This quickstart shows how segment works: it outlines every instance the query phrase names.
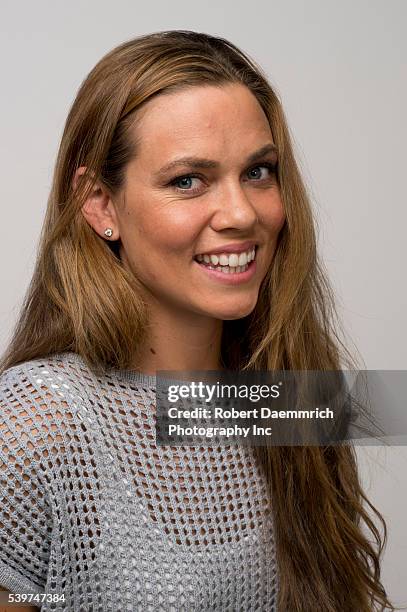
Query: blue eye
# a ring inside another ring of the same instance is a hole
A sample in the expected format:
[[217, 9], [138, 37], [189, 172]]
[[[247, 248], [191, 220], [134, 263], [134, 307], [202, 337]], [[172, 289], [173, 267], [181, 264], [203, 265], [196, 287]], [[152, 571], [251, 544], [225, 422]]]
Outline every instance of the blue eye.
[[[175, 190], [181, 193], [196, 193], [200, 191], [200, 187], [193, 188], [193, 180], [195, 179], [202, 182], [202, 178], [198, 175], [194, 174], [190, 174], [176, 177], [170, 181], [169, 186], [175, 187]], [[265, 162], [252, 167], [246, 172], [255, 182], [266, 181], [274, 176], [276, 172], [276, 164]], [[265, 169], [269, 171], [265, 176], [261, 174], [261, 169]], [[253, 173], [258, 173], [260, 169], [260, 174], [253, 176]]]
[[189, 176], [186, 176], [175, 179], [174, 184], [178, 184], [179, 185], [181, 189], [185, 189], [190, 190], [187, 188], [192, 186], [191, 183], [193, 178], [197, 178], [198, 177]]
[[268, 177], [262, 177], [260, 172], [260, 176], [254, 177], [252, 173], [257, 171], [257, 172], [262, 168], [267, 168], [270, 172], [271, 168], [269, 165], [259, 165], [249, 170], [249, 174], [251, 174], [251, 178], [259, 178], [257, 179], [266, 178]]
[[178, 191], [183, 192], [193, 193], [199, 191], [199, 188], [191, 188], [193, 179], [197, 179], [201, 180], [197, 175], [191, 174], [193, 175], [186, 175], [177, 177], [172, 180], [169, 184], [170, 186], [174, 186]]

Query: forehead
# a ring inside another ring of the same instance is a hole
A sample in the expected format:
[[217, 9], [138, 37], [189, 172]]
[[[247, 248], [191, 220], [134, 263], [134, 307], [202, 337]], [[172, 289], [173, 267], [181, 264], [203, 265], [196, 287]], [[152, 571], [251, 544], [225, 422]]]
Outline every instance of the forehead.
[[137, 121], [137, 140], [139, 144], [138, 154], [146, 159], [154, 156], [155, 162], [164, 161], [176, 154], [204, 154], [216, 156], [236, 153], [236, 149], [241, 149], [244, 156], [268, 141], [272, 141], [271, 130], [266, 116], [257, 100], [246, 86], [238, 84], [228, 84], [217, 87], [212, 85], [196, 86], [167, 94], [162, 94], [151, 100], [139, 111]]

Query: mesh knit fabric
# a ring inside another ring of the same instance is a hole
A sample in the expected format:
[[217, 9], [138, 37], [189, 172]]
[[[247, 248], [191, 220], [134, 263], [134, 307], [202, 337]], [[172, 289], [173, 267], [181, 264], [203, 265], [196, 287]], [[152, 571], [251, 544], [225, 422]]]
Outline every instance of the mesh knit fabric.
[[155, 444], [155, 378], [132, 371], [108, 370], [102, 375], [95, 375], [76, 353], [65, 353], [23, 363], [6, 371], [0, 379], [0, 585], [14, 592], [64, 594], [65, 601], [36, 604], [43, 611], [163, 611], [208, 612], [275, 611], [278, 585], [271, 512], [265, 480], [250, 448], [233, 445], [212, 447], [160, 447]]

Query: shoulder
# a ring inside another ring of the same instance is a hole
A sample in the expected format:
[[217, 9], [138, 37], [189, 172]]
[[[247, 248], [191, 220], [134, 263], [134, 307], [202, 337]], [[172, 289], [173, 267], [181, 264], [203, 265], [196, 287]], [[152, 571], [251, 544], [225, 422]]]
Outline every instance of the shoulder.
[[80, 355], [71, 351], [24, 362], [5, 370], [0, 377], [0, 435], [8, 432], [20, 438], [20, 442], [27, 438], [31, 440], [33, 433], [35, 438], [34, 444], [51, 442], [51, 438], [61, 442], [65, 432], [76, 424], [83, 430], [87, 423], [88, 412], [106, 412], [103, 407], [120, 409], [126, 402], [133, 405], [147, 406], [154, 398], [154, 387], [150, 386], [153, 378], [130, 371], [107, 369], [96, 372], [87, 365]]
[[50, 400], [65, 397], [63, 390], [69, 385], [63, 381], [67, 363], [66, 358], [55, 355], [21, 363], [6, 370], [0, 375], [0, 404], [2, 408], [2, 417], [6, 416], [4, 411], [16, 410], [20, 407], [28, 410]]
[[76, 353], [68, 352], [67, 353], [55, 354], [45, 357], [35, 359], [30, 361], [26, 361], [5, 370], [0, 376], [0, 389], [3, 393], [6, 389], [17, 392], [25, 388], [30, 385], [34, 387], [38, 385], [52, 389], [58, 390], [64, 383], [65, 379], [71, 382], [77, 382], [84, 375], [83, 368], [84, 363]]
[[134, 389], [148, 390], [155, 389], [156, 380], [155, 376], [146, 375], [132, 370], [120, 370], [112, 368], [101, 368], [97, 371], [91, 368], [80, 355], [74, 352], [64, 352], [24, 362], [5, 370], [0, 376], [0, 391], [3, 392], [7, 390], [16, 392], [23, 391], [28, 387], [32, 390], [34, 388], [46, 389], [55, 396], [63, 397], [69, 389], [85, 392], [89, 388], [95, 390], [99, 387], [116, 388], [130, 387]]
[[32, 424], [31, 419], [42, 421], [44, 425], [49, 425], [49, 419], [55, 416], [58, 423], [64, 414], [70, 418], [82, 404], [91, 405], [120, 402], [126, 399], [143, 403], [153, 395], [155, 378], [133, 371], [102, 368], [97, 371], [91, 368], [79, 354], [72, 352], [64, 352], [20, 363], [4, 371], [0, 376], [0, 423], [15, 418], [24, 426]]
[[97, 377], [77, 353], [68, 352], [55, 354], [21, 363], [5, 370], [0, 376], [0, 403], [12, 405], [37, 406], [45, 402], [51, 408], [58, 404], [68, 404], [81, 399], [84, 394], [91, 393], [101, 384], [103, 377]]
[[50, 443], [51, 438], [56, 442], [62, 442], [63, 433], [67, 422], [73, 418], [73, 407], [82, 393], [84, 377], [87, 371], [82, 367], [80, 357], [73, 353], [62, 353], [21, 363], [4, 371], [0, 377], [0, 437], [9, 441], [12, 445], [21, 447], [32, 452], [35, 447], [46, 446]]

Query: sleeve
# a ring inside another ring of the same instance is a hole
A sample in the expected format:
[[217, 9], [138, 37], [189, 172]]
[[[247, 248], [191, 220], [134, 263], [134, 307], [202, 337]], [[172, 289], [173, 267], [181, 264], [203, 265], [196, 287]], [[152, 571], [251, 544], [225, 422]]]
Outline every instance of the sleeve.
[[41, 455], [37, 452], [35, 442], [36, 422], [24, 404], [20, 402], [11, 385], [7, 390], [0, 384], [0, 585], [14, 593], [44, 593], [47, 578], [52, 528], [52, 515], [46, 497], [43, 474], [41, 470]]

